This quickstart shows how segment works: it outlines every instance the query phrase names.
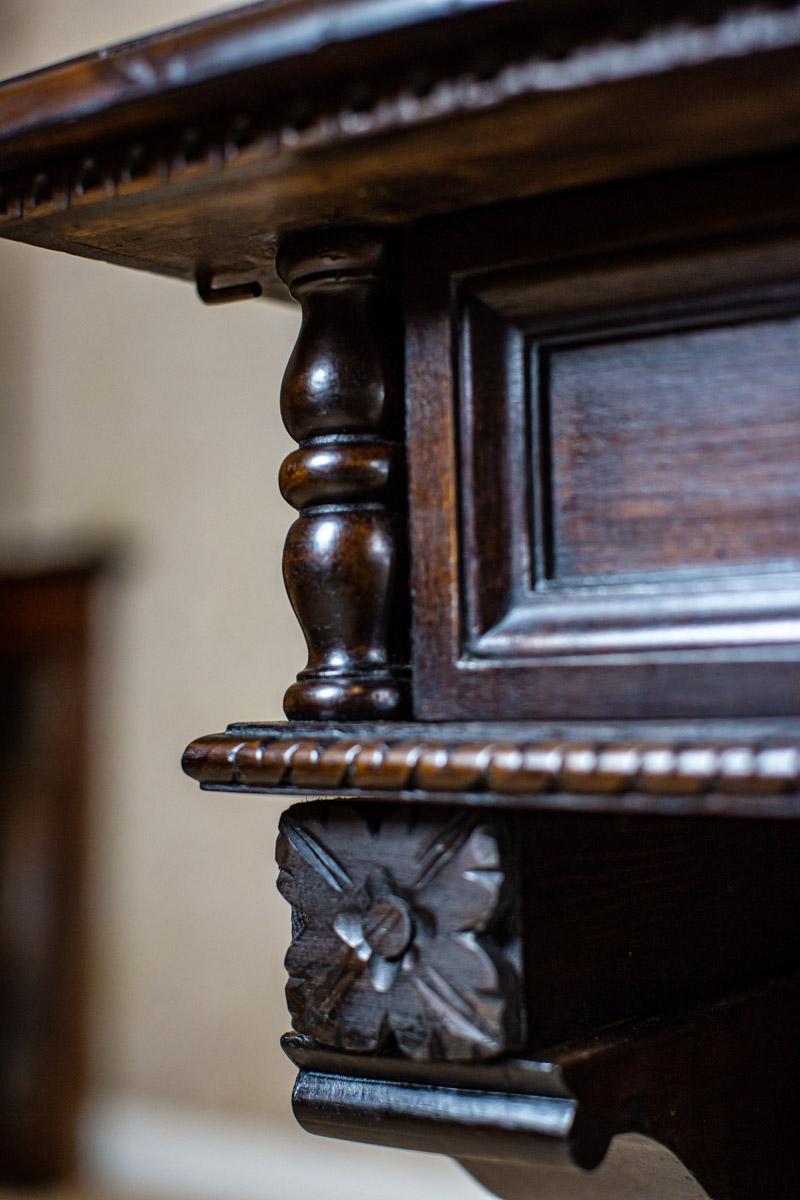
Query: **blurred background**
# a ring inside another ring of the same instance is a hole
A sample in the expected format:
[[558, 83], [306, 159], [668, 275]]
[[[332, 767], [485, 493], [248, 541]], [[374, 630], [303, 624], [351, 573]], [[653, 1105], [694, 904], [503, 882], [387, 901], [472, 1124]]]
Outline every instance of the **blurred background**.
[[[10, 718], [20, 711], [15, 666], [4, 671], [6, 755], [19, 758], [5, 805], [5, 881], [3, 1058], [24, 1082], [33, 1009], [21, 983], [26, 971], [52, 973], [48, 1003], [57, 1014], [72, 1005], [54, 946], [23, 970], [8, 931], [47, 926], [46, 894], [66, 921], [70, 902], [35, 875], [46, 842], [49, 880], [77, 870], [85, 877], [85, 902], [68, 931], [70, 956], [86, 943], [84, 978], [75, 986], [87, 1038], [77, 1173], [68, 1186], [85, 1195], [275, 1200], [289, 1189], [301, 1200], [387, 1200], [416, 1193], [444, 1199], [484, 1194], [449, 1161], [313, 1139], [294, 1127], [289, 1109], [293, 1072], [277, 1043], [287, 1024], [282, 960], [289, 937], [289, 911], [275, 893], [273, 855], [280, 801], [200, 793], [179, 771], [180, 752], [190, 739], [234, 721], [279, 719], [282, 692], [305, 660], [303, 642], [280, 583], [280, 555], [291, 513], [277, 495], [277, 466], [292, 446], [280, 423], [277, 389], [300, 322], [294, 308], [263, 302], [205, 310], [188, 286], [0, 240], [0, 519], [7, 663], [33, 638], [28, 662], [36, 661], [43, 635], [68, 639], [76, 671], [26, 679], [31, 718], [24, 738]], [[196, 0], [0, 0], [0, 78], [222, 7]], [[23, 753], [29, 744], [41, 765], [43, 740], [53, 760], [35, 781]], [[66, 586], [72, 608], [54, 633], [51, 617]], [[74, 749], [86, 724], [86, 770]], [[15, 1106], [6, 1096], [5, 1133], [14, 1128]], [[76, 1077], [61, 1087], [62, 1104], [75, 1092]]]

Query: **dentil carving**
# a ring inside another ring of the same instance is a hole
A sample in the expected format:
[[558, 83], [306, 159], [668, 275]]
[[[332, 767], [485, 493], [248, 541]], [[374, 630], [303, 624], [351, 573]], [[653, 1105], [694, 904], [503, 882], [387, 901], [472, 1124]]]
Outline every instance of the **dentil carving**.
[[355, 808], [319, 802], [292, 807], [282, 818], [278, 842], [279, 890], [293, 907], [293, 940], [287, 955], [287, 999], [295, 1029], [322, 1043], [364, 1053], [390, 1047], [416, 1059], [475, 1059], [495, 1056], [519, 1043], [519, 976], [506, 899], [507, 881], [501, 821], [469, 812], [363, 804]]

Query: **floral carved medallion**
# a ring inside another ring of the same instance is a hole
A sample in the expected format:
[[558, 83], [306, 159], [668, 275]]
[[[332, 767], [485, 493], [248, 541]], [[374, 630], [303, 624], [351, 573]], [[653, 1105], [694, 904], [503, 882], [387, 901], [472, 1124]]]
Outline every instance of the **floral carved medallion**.
[[469, 1059], [493, 1057], [518, 1046], [520, 1035], [519, 971], [506, 898], [509, 891], [501, 819], [467, 811], [363, 804], [350, 808], [338, 803], [318, 802], [294, 806], [282, 817], [278, 842], [279, 890], [293, 908], [293, 940], [286, 957], [288, 1004], [295, 1029], [325, 1044], [363, 1053], [389, 1048], [416, 1059]]

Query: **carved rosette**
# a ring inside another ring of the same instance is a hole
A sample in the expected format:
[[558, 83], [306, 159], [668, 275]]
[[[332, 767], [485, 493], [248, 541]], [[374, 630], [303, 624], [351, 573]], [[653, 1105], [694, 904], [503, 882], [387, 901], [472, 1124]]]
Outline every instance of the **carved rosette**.
[[467, 1060], [493, 1057], [518, 1047], [521, 1034], [519, 970], [506, 902], [507, 867], [500, 819], [458, 810], [438, 810], [433, 816], [417, 808], [316, 803], [296, 806], [283, 815], [278, 842], [279, 890], [293, 908], [293, 940], [286, 957], [288, 1004], [295, 1029], [324, 1044], [362, 1053], [391, 1048], [414, 1059]]
[[283, 240], [277, 259], [278, 271], [302, 307], [303, 321], [298, 340], [285, 372], [280, 405], [287, 430], [300, 444], [281, 466], [281, 494], [300, 514], [289, 532], [284, 553], [284, 577], [288, 593], [307, 640], [309, 662], [285, 695], [285, 712], [291, 719], [339, 719], [397, 717], [407, 711], [408, 655], [403, 417], [402, 323], [384, 238], [374, 232], [338, 229], [293, 235]]

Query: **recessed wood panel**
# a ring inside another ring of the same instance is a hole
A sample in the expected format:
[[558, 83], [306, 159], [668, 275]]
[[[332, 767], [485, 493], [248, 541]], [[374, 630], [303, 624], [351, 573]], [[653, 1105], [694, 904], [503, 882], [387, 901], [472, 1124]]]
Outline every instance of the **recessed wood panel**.
[[800, 709], [800, 222], [794, 164], [748, 166], [746, 179], [737, 166], [584, 191], [424, 225], [411, 238], [407, 362], [413, 572], [415, 715], [425, 720], [491, 718], [582, 720], [796, 715]]
[[551, 573], [557, 583], [593, 575], [613, 576], [667, 571], [685, 566], [718, 569], [800, 559], [800, 331], [800, 318], [795, 318], [549, 348], [536, 355], [550, 432]]

